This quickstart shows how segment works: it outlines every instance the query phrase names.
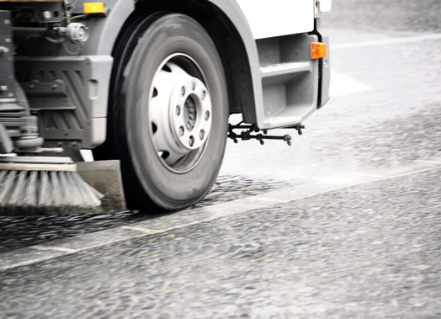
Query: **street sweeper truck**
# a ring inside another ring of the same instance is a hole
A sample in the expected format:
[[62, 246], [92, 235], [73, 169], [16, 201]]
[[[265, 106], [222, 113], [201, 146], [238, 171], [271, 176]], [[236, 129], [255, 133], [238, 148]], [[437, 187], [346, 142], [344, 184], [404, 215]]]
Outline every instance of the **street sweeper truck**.
[[[291, 144], [291, 135], [271, 135], [271, 129], [290, 129], [301, 134], [303, 120], [329, 100], [330, 62], [328, 39], [321, 29], [320, 14], [330, 10], [332, 0], [104, 0], [98, 3], [87, 0], [0, 0], [0, 214], [46, 213], [63, 214], [99, 209], [105, 201], [107, 210], [128, 208], [150, 210], [156, 208], [175, 210], [194, 204], [203, 198], [213, 185], [221, 165], [227, 138], [237, 140], [256, 140], [262, 144], [269, 139]], [[83, 162], [82, 150], [92, 150], [94, 162]], [[228, 124], [230, 114], [241, 114], [242, 122]]]

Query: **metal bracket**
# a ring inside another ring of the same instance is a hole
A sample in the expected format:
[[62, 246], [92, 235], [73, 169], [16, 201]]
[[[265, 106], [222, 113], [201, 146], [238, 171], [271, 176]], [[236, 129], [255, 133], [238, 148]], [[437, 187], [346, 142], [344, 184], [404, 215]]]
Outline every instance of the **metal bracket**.
[[28, 97], [30, 106], [32, 111], [57, 110], [75, 110], [76, 106], [70, 102], [66, 89], [66, 85], [60, 78], [51, 82], [40, 82], [36, 81], [28, 82], [24, 82], [20, 83]]
[[285, 129], [293, 129], [297, 130], [298, 134], [298, 135], [302, 135], [303, 134], [302, 129], [305, 129], [305, 126], [302, 124], [296, 124], [298, 125], [288, 126], [290, 127], [285, 127]]

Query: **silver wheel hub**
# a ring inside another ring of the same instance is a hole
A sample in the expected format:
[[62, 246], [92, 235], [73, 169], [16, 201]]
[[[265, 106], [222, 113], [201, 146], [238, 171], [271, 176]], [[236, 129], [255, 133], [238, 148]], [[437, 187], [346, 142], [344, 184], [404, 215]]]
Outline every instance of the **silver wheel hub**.
[[204, 83], [199, 79], [190, 75], [179, 66], [171, 61], [169, 57], [161, 68], [156, 72], [153, 82], [149, 110], [149, 116], [153, 134], [153, 141], [159, 156], [161, 156], [168, 165], [173, 165], [181, 158], [191, 152], [201, 148], [206, 141], [211, 131], [212, 119], [212, 106], [209, 92]]

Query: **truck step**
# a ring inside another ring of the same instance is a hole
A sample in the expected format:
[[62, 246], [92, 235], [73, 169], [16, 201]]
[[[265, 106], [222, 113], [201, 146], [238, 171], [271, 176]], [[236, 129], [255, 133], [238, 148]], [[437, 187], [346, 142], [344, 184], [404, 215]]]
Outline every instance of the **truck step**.
[[263, 86], [285, 83], [295, 78], [298, 74], [311, 71], [311, 62], [290, 62], [288, 63], [282, 63], [272, 64], [260, 67], [261, 72], [262, 76], [262, 82]]

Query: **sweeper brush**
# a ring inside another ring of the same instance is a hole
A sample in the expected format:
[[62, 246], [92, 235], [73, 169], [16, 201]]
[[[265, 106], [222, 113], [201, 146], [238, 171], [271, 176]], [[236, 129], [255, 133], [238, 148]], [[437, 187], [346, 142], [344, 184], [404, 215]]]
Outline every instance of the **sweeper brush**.
[[47, 164], [32, 164], [9, 163], [5, 164], [0, 164], [0, 215], [22, 215], [45, 214], [54, 214], [58, 215], [75, 214], [95, 211], [101, 204], [101, 200], [104, 196], [82, 179], [78, 172], [75, 164], [63, 164], [59, 165]]

